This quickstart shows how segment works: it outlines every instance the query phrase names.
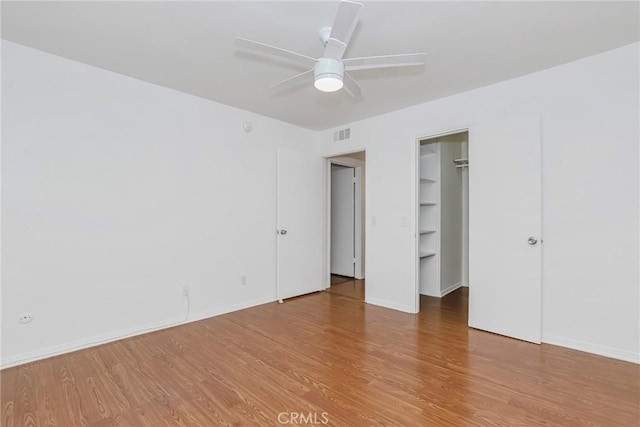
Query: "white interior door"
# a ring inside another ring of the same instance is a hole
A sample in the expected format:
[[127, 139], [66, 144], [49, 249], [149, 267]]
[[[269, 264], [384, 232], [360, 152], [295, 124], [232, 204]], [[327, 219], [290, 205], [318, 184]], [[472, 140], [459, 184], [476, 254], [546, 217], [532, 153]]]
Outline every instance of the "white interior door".
[[541, 340], [541, 288], [542, 284], [541, 221], [541, 154], [540, 125], [538, 117], [523, 117], [471, 127], [469, 131], [469, 286], [469, 326], [539, 344]]
[[331, 173], [331, 257], [330, 266], [331, 274], [354, 277], [355, 275], [355, 168], [336, 166], [332, 166]]
[[323, 161], [321, 157], [307, 153], [278, 149], [277, 165], [277, 291], [279, 300], [322, 290], [323, 240]]

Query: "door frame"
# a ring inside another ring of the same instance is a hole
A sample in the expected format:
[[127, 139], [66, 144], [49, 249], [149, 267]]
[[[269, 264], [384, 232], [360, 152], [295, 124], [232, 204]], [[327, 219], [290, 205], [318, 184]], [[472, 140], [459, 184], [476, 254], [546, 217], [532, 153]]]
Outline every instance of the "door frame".
[[412, 173], [413, 197], [413, 214], [414, 212], [413, 224], [414, 246], [413, 244], [414, 276], [415, 308], [415, 313], [420, 313], [420, 267], [419, 248], [420, 238], [419, 229], [420, 207], [420, 186], [419, 181], [420, 159], [420, 148], [421, 142], [427, 139], [431, 139], [467, 132], [469, 136], [468, 139], [468, 144], [472, 143], [469, 131], [469, 126], [458, 128], [450, 130], [443, 130], [416, 138], [413, 151], [413, 169]]
[[363, 250], [366, 239], [362, 232], [362, 218], [363, 208], [366, 212], [366, 203], [362, 203], [363, 194], [366, 202], [366, 172], [364, 178], [362, 171], [365, 166], [366, 162], [355, 159], [348, 158], [335, 158], [358, 152], [365, 152], [365, 160], [366, 158], [366, 149], [363, 148], [324, 156], [325, 166], [325, 219], [324, 224], [325, 228], [324, 237], [325, 252], [324, 257], [324, 264], [325, 290], [331, 286], [330, 258], [331, 252], [331, 165], [333, 164], [355, 168], [356, 178], [360, 180], [360, 185], [356, 185], [355, 192], [355, 226], [354, 230], [355, 238], [355, 279], [361, 279], [365, 278], [366, 254]]
[[[347, 264], [352, 272], [344, 275], [355, 279], [360, 278], [361, 268], [361, 231], [358, 217], [361, 213], [357, 207], [361, 200], [358, 189], [361, 185], [360, 175], [361, 175], [360, 167], [356, 167], [341, 165], [335, 162], [331, 161], [331, 176], [330, 180], [331, 186], [330, 203], [331, 201], [330, 234], [339, 238], [343, 238], [342, 244], [350, 241], [351, 250], [348, 254], [344, 252], [344, 258], [335, 256], [340, 252], [332, 239], [330, 242], [330, 264], [331, 270], [335, 271], [334, 260], [346, 268], [336, 270], [346, 270]], [[333, 231], [334, 225], [333, 220], [339, 217], [341, 222], [349, 222], [353, 232], [349, 235], [338, 235]], [[334, 206], [334, 189], [340, 189], [340, 191], [348, 191], [350, 197], [340, 202], [348, 204], [345, 206]], [[337, 213], [335, 208], [339, 208], [341, 212], [343, 208], [350, 211], [347, 217], [341, 215], [333, 216]], [[343, 174], [339, 179], [336, 175], [337, 171]], [[336, 186], [335, 178], [341, 185]], [[334, 171], [334, 166], [340, 168]], [[348, 262], [344, 266], [343, 262]]]

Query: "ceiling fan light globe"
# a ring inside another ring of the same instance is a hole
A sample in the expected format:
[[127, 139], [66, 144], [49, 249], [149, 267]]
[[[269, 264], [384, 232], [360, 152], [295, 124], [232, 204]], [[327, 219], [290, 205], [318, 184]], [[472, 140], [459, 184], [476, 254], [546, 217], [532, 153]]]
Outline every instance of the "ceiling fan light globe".
[[319, 90], [325, 92], [333, 92], [341, 89], [343, 86], [344, 64], [340, 61], [332, 58], [320, 58], [316, 63], [314, 67], [314, 86]]
[[336, 75], [323, 75], [316, 78], [314, 82], [315, 88], [323, 92], [334, 92], [339, 90], [343, 87], [343, 83], [342, 76]]

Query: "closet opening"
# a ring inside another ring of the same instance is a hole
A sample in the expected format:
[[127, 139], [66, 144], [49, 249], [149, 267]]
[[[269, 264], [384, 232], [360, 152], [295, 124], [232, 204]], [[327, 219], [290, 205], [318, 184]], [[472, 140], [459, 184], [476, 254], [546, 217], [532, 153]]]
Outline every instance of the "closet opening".
[[364, 274], [365, 262], [365, 221], [364, 194], [365, 152], [361, 151], [328, 158], [328, 218], [328, 278], [326, 291], [363, 300], [365, 296]]
[[469, 184], [468, 173], [468, 130], [453, 133], [418, 139], [417, 154], [416, 237], [417, 270], [416, 274], [417, 304], [422, 296], [441, 298], [455, 291], [466, 294], [467, 290], [461, 289], [469, 286], [469, 255], [468, 188]]

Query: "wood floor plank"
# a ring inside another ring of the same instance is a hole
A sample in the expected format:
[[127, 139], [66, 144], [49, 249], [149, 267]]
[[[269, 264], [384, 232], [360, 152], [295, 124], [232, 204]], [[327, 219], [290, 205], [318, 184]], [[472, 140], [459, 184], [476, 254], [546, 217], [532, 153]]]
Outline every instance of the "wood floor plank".
[[363, 286], [357, 281], [344, 281], [323, 292], [236, 312], [0, 371], [2, 426], [229, 426], [280, 425], [294, 414], [319, 417], [325, 414], [333, 426], [640, 426], [640, 371], [636, 365], [553, 346], [531, 344], [468, 328], [467, 321], [468, 290], [461, 289], [441, 299], [421, 297], [421, 314], [413, 315], [364, 304], [359, 296]]

